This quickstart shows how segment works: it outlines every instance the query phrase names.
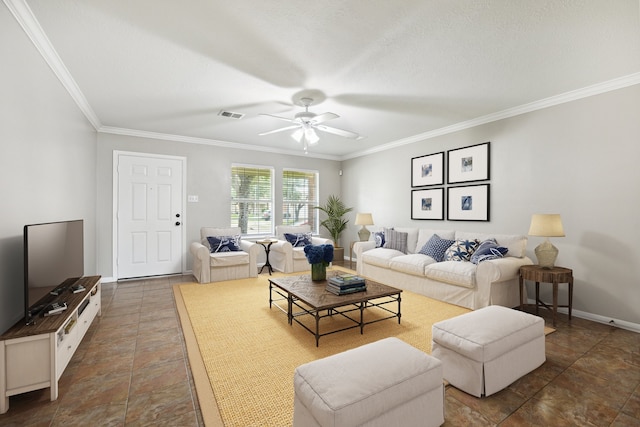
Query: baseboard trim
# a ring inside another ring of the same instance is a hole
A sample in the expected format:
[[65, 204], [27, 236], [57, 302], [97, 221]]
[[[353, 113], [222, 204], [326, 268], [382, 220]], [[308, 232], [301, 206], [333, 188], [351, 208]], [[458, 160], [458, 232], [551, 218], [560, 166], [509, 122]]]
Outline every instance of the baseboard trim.
[[[593, 321], [598, 323], [605, 324], [634, 332], [640, 333], [640, 324], [635, 323], [609, 317], [599, 315], [574, 309], [572, 309], [572, 316], [573, 316], [587, 320]], [[568, 308], [558, 308], [558, 313], [568, 314]], [[535, 301], [532, 299], [528, 299], [528, 304], [535, 305]]]

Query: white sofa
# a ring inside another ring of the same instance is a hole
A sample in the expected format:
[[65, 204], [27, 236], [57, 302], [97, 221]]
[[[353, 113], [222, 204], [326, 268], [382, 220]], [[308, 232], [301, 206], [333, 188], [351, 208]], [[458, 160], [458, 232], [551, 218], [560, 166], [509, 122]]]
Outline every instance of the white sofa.
[[192, 242], [190, 249], [193, 259], [192, 272], [198, 282], [205, 283], [246, 278], [258, 276], [257, 259], [262, 247], [256, 243], [240, 239], [239, 244], [241, 251], [211, 253], [207, 236], [238, 236], [242, 233], [240, 227], [224, 228], [202, 227], [200, 231], [201, 242]]
[[[527, 236], [517, 235], [477, 233], [464, 231], [406, 228], [394, 228], [395, 231], [407, 233], [407, 253], [384, 247], [377, 248], [374, 240], [354, 243], [353, 251], [357, 258], [357, 273], [378, 282], [427, 296], [431, 298], [461, 306], [474, 310], [491, 305], [500, 305], [508, 307], [519, 307], [519, 281], [518, 276], [520, 266], [533, 263], [526, 255]], [[420, 254], [420, 250], [435, 233], [442, 238], [451, 240], [462, 239], [483, 241], [493, 237], [500, 246], [508, 248], [508, 252], [501, 258], [482, 261], [477, 265], [467, 261], [437, 261], [429, 256]]]
[[[305, 255], [303, 247], [294, 247], [286, 239], [284, 235], [286, 233], [296, 234], [299, 233], [310, 233], [312, 228], [308, 225], [302, 225], [298, 226], [276, 226], [276, 237], [279, 241], [271, 245], [269, 259], [272, 266], [275, 270], [286, 273], [309, 271], [310, 267]], [[311, 244], [315, 245], [328, 244], [334, 245], [332, 240], [312, 235]]]

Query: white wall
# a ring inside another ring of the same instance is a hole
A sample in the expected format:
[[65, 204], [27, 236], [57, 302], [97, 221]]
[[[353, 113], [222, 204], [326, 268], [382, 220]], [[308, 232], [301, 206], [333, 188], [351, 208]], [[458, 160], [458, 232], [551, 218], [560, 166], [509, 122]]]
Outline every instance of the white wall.
[[23, 265], [23, 228], [25, 224], [74, 219], [85, 219], [85, 273], [95, 274], [95, 170], [96, 133], [74, 103], [5, 6], [0, 8], [0, 77], [0, 197], [2, 208], [0, 227], [0, 334], [24, 316]]
[[[431, 228], [465, 229], [470, 231], [527, 234], [532, 213], [561, 213], [566, 237], [551, 239], [560, 252], [557, 264], [574, 270], [574, 309], [602, 317], [640, 324], [640, 222], [637, 217], [640, 210], [640, 166], [640, 84], [630, 87], [541, 110], [383, 152], [343, 162], [344, 177], [343, 196], [346, 203], [356, 207], [355, 211], [372, 212], [376, 226], [409, 226]], [[414, 221], [410, 220], [410, 158], [480, 143], [491, 141], [491, 185], [490, 222]], [[527, 254], [534, 260], [533, 248], [541, 242], [541, 238], [530, 237]], [[349, 239], [357, 240], [357, 226], [349, 227]], [[562, 303], [566, 292], [560, 291]]]
[[[322, 204], [329, 194], [339, 194], [341, 186], [339, 173], [340, 162], [329, 160], [322, 160], [304, 156], [285, 155], [195, 144], [100, 133], [98, 137], [98, 162], [97, 167], [98, 193], [98, 208], [97, 215], [99, 247], [97, 257], [98, 272], [105, 277], [111, 277], [113, 272], [112, 253], [113, 206], [112, 159], [115, 150], [182, 156], [187, 158], [187, 195], [199, 195], [199, 203], [187, 203], [187, 210], [184, 218], [187, 228], [187, 246], [193, 241], [199, 241], [199, 231], [202, 226], [229, 226], [231, 163], [238, 163], [271, 166], [275, 167], [275, 187], [281, 189], [281, 177], [283, 168], [290, 168], [316, 170], [320, 173], [320, 200]], [[282, 206], [282, 194], [276, 190], [276, 206]], [[279, 211], [275, 210], [274, 224], [278, 224], [282, 218], [278, 217]], [[187, 270], [191, 269], [192, 259], [189, 253], [187, 259]], [[320, 232], [325, 235], [327, 231], [321, 228]]]

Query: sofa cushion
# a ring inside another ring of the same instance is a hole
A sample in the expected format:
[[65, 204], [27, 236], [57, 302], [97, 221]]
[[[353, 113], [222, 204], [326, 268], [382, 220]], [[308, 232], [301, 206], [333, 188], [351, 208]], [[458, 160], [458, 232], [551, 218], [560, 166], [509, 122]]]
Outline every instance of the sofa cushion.
[[438, 262], [431, 257], [421, 254], [408, 254], [406, 255], [398, 256], [390, 260], [389, 267], [390, 269], [401, 272], [417, 276], [424, 276], [426, 266]]
[[405, 254], [397, 250], [385, 248], [376, 248], [369, 250], [362, 253], [362, 259], [363, 263], [369, 264], [385, 268], [389, 268], [391, 260], [396, 257], [401, 256]]
[[385, 229], [385, 243], [383, 248], [392, 249], [399, 251], [405, 254], [407, 253], [407, 238], [408, 234], [405, 232], [395, 231], [397, 230]]
[[292, 255], [294, 260], [302, 259], [306, 259], [306, 255], [304, 252], [304, 247], [302, 246], [300, 247], [294, 247], [292, 251]]
[[284, 233], [284, 238], [294, 247], [303, 247], [311, 244], [312, 234], [310, 231], [305, 233]]
[[210, 258], [210, 267], [225, 267], [241, 265], [249, 264], [250, 260], [250, 257], [248, 253], [243, 251], [237, 251], [233, 252], [223, 252], [211, 253]]
[[470, 240], [462, 239], [456, 239], [454, 243], [446, 250], [444, 256], [444, 260], [449, 261], [469, 261], [472, 255], [478, 247], [480, 243], [477, 239]]
[[456, 239], [477, 239], [481, 241], [487, 240], [492, 238], [495, 239], [498, 245], [509, 248], [506, 256], [511, 256], [521, 258], [525, 256], [526, 252], [527, 240], [528, 240], [527, 236], [521, 235], [497, 234], [488, 234], [456, 231]]
[[475, 287], [475, 274], [477, 269], [476, 265], [470, 262], [450, 261], [444, 261], [437, 263], [431, 264], [425, 267], [425, 275], [430, 279], [464, 287], [471, 288]]
[[504, 256], [508, 252], [508, 248], [504, 247], [498, 245], [495, 239], [489, 239], [482, 242], [481, 243], [471, 257], [470, 260], [472, 263], [477, 264], [483, 261], [500, 258]]
[[444, 239], [438, 235], [434, 233], [431, 237], [420, 250], [419, 253], [430, 257], [434, 259], [438, 262], [444, 261], [444, 255], [446, 251], [454, 242], [454, 240]]
[[210, 251], [211, 253], [226, 252], [235, 252], [240, 251], [240, 235], [235, 235], [231, 236], [207, 236], [207, 240], [209, 244]]

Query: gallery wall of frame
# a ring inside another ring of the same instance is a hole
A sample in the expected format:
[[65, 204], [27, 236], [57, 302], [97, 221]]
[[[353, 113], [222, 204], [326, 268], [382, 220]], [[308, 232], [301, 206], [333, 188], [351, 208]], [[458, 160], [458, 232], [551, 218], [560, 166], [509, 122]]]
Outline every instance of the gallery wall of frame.
[[[490, 142], [448, 150], [445, 157], [445, 151], [411, 158], [411, 219], [420, 220], [444, 220], [446, 206], [446, 219], [452, 221], [489, 221], [490, 202]], [[446, 173], [447, 178], [446, 187], [444, 183], [444, 177]]]

